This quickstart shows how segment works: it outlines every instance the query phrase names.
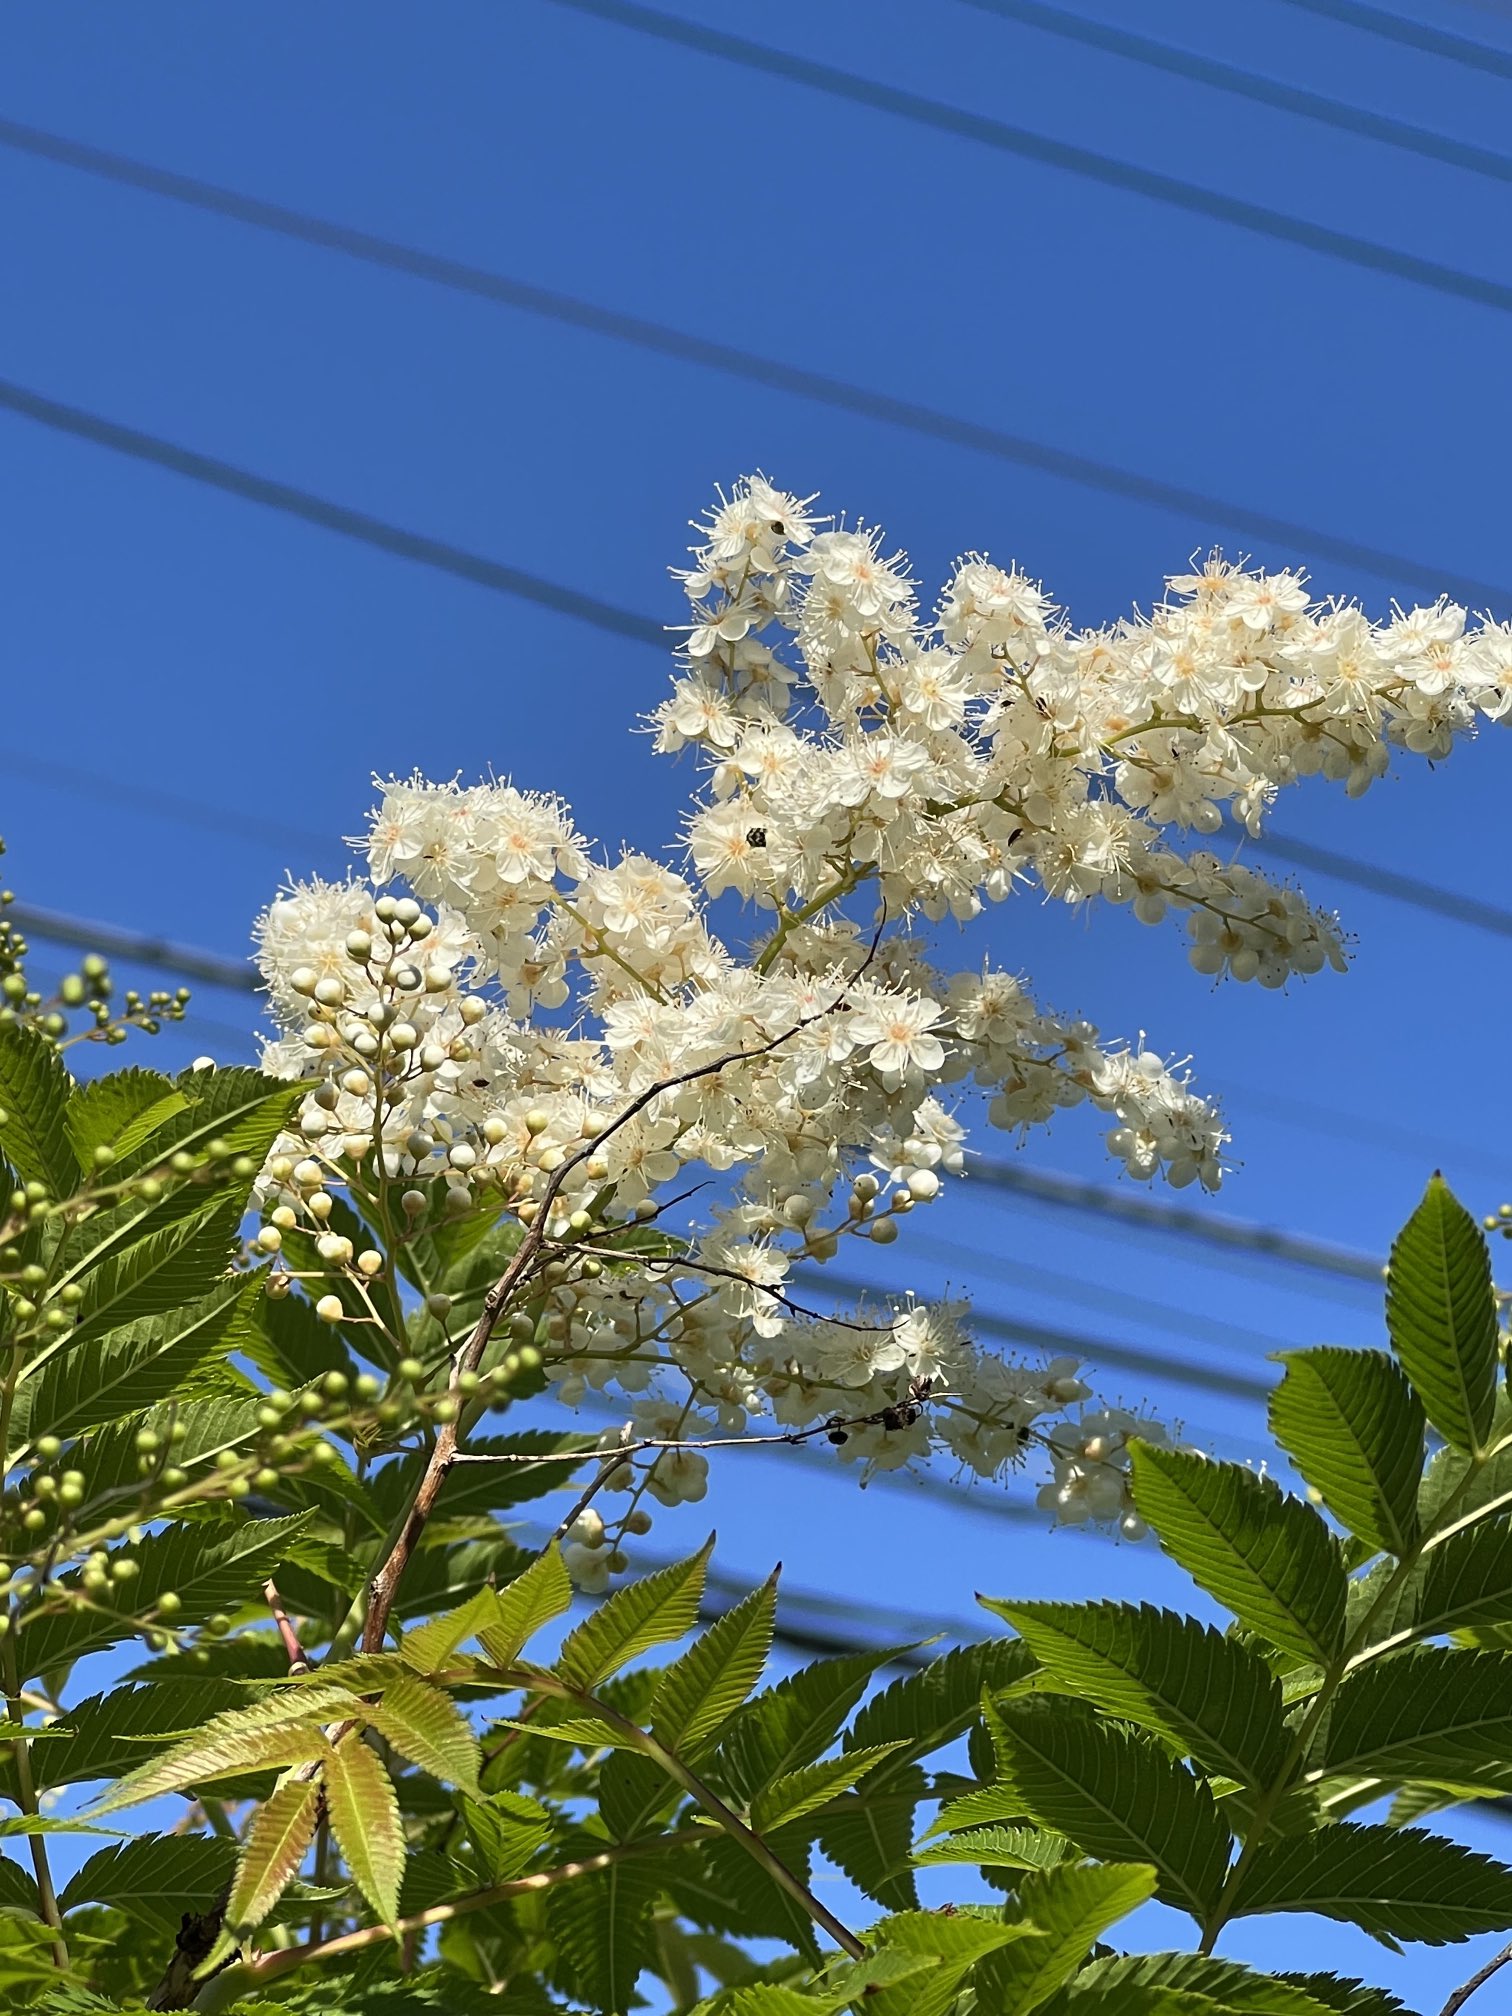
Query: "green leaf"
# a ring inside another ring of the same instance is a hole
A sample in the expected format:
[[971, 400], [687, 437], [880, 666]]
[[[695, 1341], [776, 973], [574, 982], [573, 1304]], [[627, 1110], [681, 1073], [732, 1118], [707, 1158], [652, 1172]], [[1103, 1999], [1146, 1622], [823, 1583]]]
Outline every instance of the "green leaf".
[[479, 1640], [490, 1660], [499, 1667], [511, 1666], [537, 1631], [569, 1609], [572, 1598], [571, 1583], [555, 1541], [495, 1596], [494, 1618], [479, 1630]]
[[685, 1653], [664, 1671], [652, 1703], [651, 1731], [665, 1747], [692, 1756], [743, 1703], [759, 1679], [771, 1647], [775, 1620], [776, 1574], [709, 1626]]
[[1421, 1569], [1412, 1626], [1424, 1636], [1435, 1636], [1462, 1629], [1512, 1621], [1512, 1532], [1503, 1522], [1487, 1522], [1454, 1534], [1426, 1554]]
[[175, 1152], [201, 1153], [214, 1141], [223, 1142], [230, 1157], [246, 1156], [260, 1165], [303, 1101], [310, 1087], [296, 1081], [273, 1079], [252, 1067], [218, 1067], [214, 1070], [184, 1071], [170, 1083], [177, 1100], [165, 1098], [155, 1116], [159, 1123], [124, 1146], [110, 1172], [112, 1179], [160, 1165]]
[[1486, 1447], [1496, 1400], [1497, 1348], [1496, 1314], [1487, 1243], [1478, 1226], [1437, 1174], [1394, 1245], [1388, 1272], [1387, 1325], [1393, 1347], [1436, 1430], [1454, 1447], [1472, 1454]]
[[459, 1806], [467, 1835], [481, 1861], [489, 1883], [508, 1881], [523, 1872], [551, 1835], [553, 1822], [546, 1808], [533, 1799], [511, 1791], [498, 1791], [485, 1798], [462, 1797]]
[[[276, 1297], [262, 1293], [254, 1304], [251, 1331], [243, 1348], [251, 1361], [273, 1384], [296, 1390], [336, 1370], [351, 1380], [358, 1369], [336, 1326], [327, 1324], [316, 1316], [312, 1303], [302, 1295], [291, 1293]], [[389, 1474], [387, 1465], [377, 1476]]]
[[482, 1751], [476, 1734], [452, 1698], [409, 1673], [399, 1673], [386, 1683], [378, 1700], [364, 1706], [364, 1718], [401, 1756], [439, 1780], [456, 1785], [464, 1791], [476, 1792]]
[[33, 1386], [23, 1377], [20, 1392], [31, 1392], [25, 1428], [30, 1442], [47, 1433], [67, 1438], [141, 1408], [168, 1400], [203, 1362], [245, 1348], [251, 1329], [251, 1310], [260, 1296], [260, 1283], [227, 1279], [197, 1300], [118, 1328], [46, 1360]]
[[145, 1920], [160, 1935], [177, 1933], [185, 1913], [208, 1908], [229, 1877], [236, 1855], [235, 1843], [215, 1836], [146, 1834], [102, 1849], [88, 1859], [69, 1881], [58, 1899], [64, 1913], [88, 1902], [110, 1904], [127, 1911], [134, 1920]]
[[91, 1167], [96, 1146], [109, 1146], [117, 1162], [172, 1112], [180, 1109], [188, 1103], [169, 1078], [155, 1071], [133, 1066], [75, 1086], [65, 1116], [69, 1139], [81, 1169]]
[[598, 1776], [598, 1800], [600, 1813], [615, 1842], [637, 1840], [650, 1831], [659, 1831], [683, 1796], [681, 1789], [660, 1764], [639, 1751], [619, 1747], [601, 1761]]
[[1401, 1557], [1417, 1540], [1417, 1492], [1424, 1461], [1424, 1417], [1422, 1404], [1393, 1360], [1385, 1352], [1329, 1347], [1277, 1354], [1287, 1371], [1269, 1399], [1271, 1432], [1339, 1521], [1375, 1549]]
[[[307, 1524], [309, 1513], [282, 1519], [244, 1521], [228, 1533], [186, 1524], [146, 1537], [134, 1552], [140, 1571], [130, 1586], [130, 1600], [139, 1616], [151, 1608], [165, 1591], [175, 1591], [182, 1601], [175, 1623], [199, 1623], [218, 1612], [234, 1610], [253, 1596], [277, 1566], [290, 1539]], [[23, 1678], [45, 1672], [132, 1634], [130, 1622], [111, 1613], [81, 1608], [41, 1615], [23, 1622], [15, 1637]], [[77, 1586], [77, 1572], [61, 1579], [66, 1587]]]
[[1078, 1854], [1066, 1836], [1041, 1828], [995, 1825], [967, 1829], [916, 1849], [914, 1859], [921, 1866], [968, 1864], [986, 1868], [1053, 1868]]
[[1070, 1864], [1028, 1872], [1017, 1889], [1021, 1920], [1044, 1935], [1006, 1948], [981, 1965], [973, 1981], [979, 2006], [1009, 2016], [1027, 2016], [1075, 1976], [1104, 1931], [1151, 1898], [1156, 1888], [1157, 1870], [1145, 1864], [1108, 1863], [1098, 1866]]
[[910, 1911], [882, 1920], [868, 1936], [880, 1954], [899, 1955], [933, 1964], [908, 1971], [901, 1979], [874, 1984], [857, 1999], [857, 2004], [876, 2016], [947, 2016], [968, 1976], [976, 1979], [1007, 1951], [1042, 1943], [1029, 1926], [969, 1916]]
[[1158, 1871], [1160, 1898], [1201, 1920], [1221, 1889], [1231, 1850], [1231, 1835], [1208, 1788], [1152, 1740], [1104, 1719], [1076, 1712], [1054, 1697], [1039, 1696], [1008, 1702], [987, 1711], [1001, 1775], [1021, 1797], [1027, 1814], [1040, 1824], [1066, 1835], [1086, 1852], [1107, 1861], [1149, 1863]]
[[654, 1953], [652, 1910], [661, 1884], [657, 1871], [642, 1861], [627, 1860], [550, 1889], [546, 1898], [547, 1925], [569, 1972], [572, 1988], [590, 2007], [606, 2016], [620, 2016], [631, 2007], [637, 1980]]
[[819, 1841], [826, 1854], [867, 1894], [888, 1908], [899, 1910], [914, 1907], [918, 1898], [911, 1860], [916, 1810], [931, 1788], [918, 1765], [897, 1760], [907, 1755], [906, 1747], [883, 1762], [858, 1789], [832, 1800], [818, 1815]]
[[0, 1912], [17, 1911], [31, 1918], [41, 1918], [40, 1898], [34, 1877], [7, 1855], [0, 1854]]
[[1284, 1494], [1275, 1482], [1238, 1465], [1137, 1441], [1131, 1445], [1135, 1503], [1168, 1554], [1248, 1628], [1307, 1661], [1328, 1662], [1342, 1647], [1347, 1581], [1338, 1548], [1323, 1521], [1302, 1500]]
[[1442, 1945], [1512, 1925], [1512, 1869], [1441, 1837], [1418, 1830], [1340, 1822], [1303, 1837], [1263, 1844], [1256, 1850], [1240, 1892], [1236, 1916], [1276, 1910], [1314, 1912], [1358, 1925], [1377, 1936]]
[[821, 1660], [791, 1675], [742, 1706], [721, 1735], [717, 1779], [747, 1801], [776, 1780], [815, 1760], [834, 1740], [874, 1671], [888, 1662], [889, 1652], [866, 1652]]
[[865, 1703], [843, 1740], [846, 1749], [865, 1748], [899, 1740], [907, 1746], [889, 1771], [958, 1739], [978, 1718], [983, 1689], [999, 1690], [1012, 1685], [1030, 1672], [1034, 1661], [1025, 1644], [999, 1637], [956, 1648], [897, 1681]]
[[617, 1591], [567, 1637], [554, 1670], [571, 1685], [587, 1691], [652, 1646], [678, 1640], [695, 1626], [702, 1598], [707, 1564], [713, 1543], [712, 1535], [698, 1554], [645, 1577]]
[[755, 1798], [751, 1808], [752, 1825], [762, 1832], [790, 1824], [830, 1804], [839, 1795], [850, 1790], [887, 1758], [895, 1755], [901, 1744], [886, 1744], [863, 1750], [854, 1750], [781, 1776]]
[[1060, 1688], [1165, 1737], [1206, 1768], [1258, 1787], [1267, 1784], [1279, 1768], [1286, 1746], [1280, 1684], [1258, 1654], [1238, 1639], [1166, 1610], [1108, 1602], [1077, 1604], [979, 1600], [1017, 1629], [1044, 1670]]
[[80, 1285], [84, 1291], [76, 1326], [56, 1348], [70, 1350], [113, 1329], [204, 1296], [224, 1274], [234, 1252], [247, 1186], [239, 1181], [205, 1188], [182, 1182], [155, 1202], [131, 1196], [72, 1227], [64, 1235], [58, 1254], [58, 1287]]
[[220, 1713], [166, 1750], [128, 1773], [101, 1795], [91, 1810], [98, 1815], [222, 1777], [274, 1766], [287, 1767], [320, 1757], [325, 1747], [320, 1724], [352, 1715], [358, 1706], [346, 1690], [318, 1684], [283, 1689], [245, 1707]]
[[1115, 2009], [1126, 1992], [1153, 1988], [1172, 1989], [1207, 1998], [1211, 2006], [1229, 2016], [1328, 2016], [1332, 2006], [1293, 1981], [1258, 1973], [1239, 1963], [1206, 1955], [1169, 1953], [1119, 1956], [1094, 1960], [1077, 1978], [1075, 1987], [1090, 1998], [1099, 1991]]
[[356, 1731], [350, 1731], [329, 1749], [323, 1763], [322, 1779], [332, 1833], [356, 1885], [383, 1922], [392, 1925], [399, 1915], [399, 1895], [405, 1869], [406, 1845], [395, 1789], [379, 1758]]
[[1323, 1773], [1377, 1778], [1389, 1782], [1413, 1777], [1454, 1782], [1472, 1779], [1481, 1766], [1500, 1762], [1512, 1754], [1512, 1654], [1421, 1647], [1401, 1656], [1377, 1661], [1345, 1679], [1330, 1708], [1314, 1765]]
[[263, 1923], [298, 1870], [313, 1839], [321, 1803], [321, 1789], [317, 1776], [296, 1774], [286, 1777], [257, 1811], [242, 1843], [235, 1878], [225, 1912], [226, 1925], [237, 1932], [252, 1930]]
[[244, 1690], [223, 1678], [188, 1678], [153, 1686], [118, 1686], [109, 1692], [79, 1702], [52, 1730], [63, 1740], [47, 1743], [33, 1758], [40, 1788], [50, 1790], [95, 1779], [117, 1778], [143, 1764], [148, 1754], [143, 1739], [156, 1737], [166, 1749], [184, 1727], [208, 1721], [212, 1715], [246, 1703]]
[[0, 1152], [22, 1183], [40, 1182], [54, 1199], [71, 1197], [80, 1184], [81, 1171], [69, 1139], [66, 1121], [72, 1083], [57, 1048], [36, 1030], [13, 1022], [0, 1029]]
[[1275, 1977], [1280, 1981], [1302, 1988], [1338, 2016], [1411, 2016], [1405, 2005], [1387, 1991], [1328, 1973], [1286, 1973]]

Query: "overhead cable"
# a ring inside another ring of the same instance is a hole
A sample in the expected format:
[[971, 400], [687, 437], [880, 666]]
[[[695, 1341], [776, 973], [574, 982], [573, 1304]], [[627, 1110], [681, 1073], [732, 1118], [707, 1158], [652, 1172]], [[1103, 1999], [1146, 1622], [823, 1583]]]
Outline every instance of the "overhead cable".
[[1512, 54], [1475, 40], [1356, 0], [1287, 0], [1301, 10], [1465, 66], [1483, 74], [1512, 78]]
[[628, 0], [547, 0], [549, 4], [861, 106], [1172, 207], [1500, 312], [1512, 312], [1512, 285], [1376, 242], [990, 117]]
[[[1187, 519], [1284, 546], [1312, 562], [1327, 560], [1481, 607], [1512, 601], [1512, 586], [1483, 580], [1075, 453], [950, 413], [434, 254], [7, 120], [0, 120], [0, 144], [215, 214], [592, 334], [993, 458]], [[351, 522], [361, 516], [236, 470], [219, 486], [271, 505], [270, 489], [302, 499], [295, 514], [355, 537], [367, 536]], [[423, 561], [410, 536], [386, 525], [374, 543]], [[452, 554], [447, 570], [476, 580], [477, 556]], [[160, 442], [143, 457], [193, 476], [198, 471], [164, 460], [164, 452], [186, 454]], [[130, 432], [68, 407], [58, 411], [123, 435]], [[103, 443], [131, 453], [120, 438]], [[330, 523], [332, 511], [342, 512], [344, 523]]]
[[1384, 115], [1079, 14], [1035, 0], [960, 0], [977, 11], [1071, 41], [1318, 124], [1502, 182], [1512, 181], [1512, 157]]

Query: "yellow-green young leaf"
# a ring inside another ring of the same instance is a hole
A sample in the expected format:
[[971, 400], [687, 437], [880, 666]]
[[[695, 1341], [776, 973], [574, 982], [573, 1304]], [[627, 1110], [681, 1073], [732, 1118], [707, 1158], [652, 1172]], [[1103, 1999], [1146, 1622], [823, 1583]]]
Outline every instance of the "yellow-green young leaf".
[[93, 1810], [103, 1813], [218, 1777], [285, 1764], [301, 1763], [321, 1754], [321, 1724], [350, 1715], [354, 1706], [351, 1696], [339, 1688], [314, 1686], [281, 1690], [262, 1701], [212, 1716], [202, 1727], [163, 1754], [127, 1774], [98, 1801]]
[[969, 1864], [980, 1867], [1033, 1869], [1056, 1867], [1079, 1853], [1064, 1835], [1040, 1828], [991, 1825], [969, 1829], [915, 1850], [914, 1860], [921, 1866]]
[[403, 1674], [388, 1682], [379, 1699], [363, 1706], [364, 1719], [402, 1756], [437, 1779], [475, 1793], [481, 1758], [480, 1741], [455, 1702], [448, 1696], [413, 1675]]
[[1110, 1927], [1149, 1900], [1156, 1890], [1157, 1872], [1150, 1865], [1109, 1863], [1093, 1866], [1070, 1864], [1028, 1872], [1017, 1888], [1022, 1921], [1042, 1934], [988, 1957], [974, 1979], [979, 2008], [1006, 2011], [1032, 2011], [1076, 1976], [1095, 1944]]
[[780, 1681], [741, 1708], [721, 1736], [719, 1759], [720, 1784], [727, 1784], [745, 1801], [777, 1778], [815, 1760], [835, 1739], [874, 1671], [888, 1662], [889, 1652], [880, 1650], [817, 1661]]
[[1018, 1630], [1055, 1687], [1164, 1736], [1207, 1768], [1260, 1787], [1279, 1769], [1286, 1745], [1280, 1684], [1259, 1655], [1241, 1641], [1187, 1617], [1149, 1606], [1114, 1603], [1009, 1602], [980, 1598], [984, 1605]]
[[1304, 1836], [1262, 1844], [1255, 1852], [1239, 1893], [1236, 1916], [1273, 1911], [1314, 1912], [1357, 1925], [1377, 1936], [1435, 1944], [1450, 1943], [1512, 1925], [1512, 1869], [1444, 1838], [1414, 1829], [1340, 1822]]
[[257, 1812], [244, 1839], [226, 1913], [227, 1925], [237, 1931], [251, 1931], [263, 1922], [297, 1872], [314, 1836], [321, 1798], [319, 1780], [311, 1774], [285, 1777]]
[[498, 1791], [485, 1798], [464, 1797], [460, 1802], [460, 1810], [469, 1840], [483, 1864], [489, 1882], [506, 1882], [525, 1871], [538, 1849], [551, 1837], [552, 1817], [545, 1807], [525, 1795], [509, 1791]]
[[1482, 1767], [1501, 1763], [1512, 1754], [1512, 1655], [1494, 1651], [1465, 1651], [1431, 1646], [1373, 1663], [1344, 1680], [1325, 1722], [1317, 1755], [1308, 1761], [1327, 1775], [1369, 1777], [1389, 1783], [1412, 1777], [1447, 1783], [1472, 1782]]
[[324, 1764], [323, 1782], [332, 1833], [356, 1885], [383, 1921], [391, 1926], [397, 1918], [406, 1857], [405, 1839], [394, 1787], [377, 1754], [352, 1730], [331, 1748]]
[[854, 1751], [785, 1774], [757, 1795], [751, 1809], [752, 1824], [766, 1832], [791, 1823], [823, 1808], [839, 1795], [852, 1789], [885, 1759], [904, 1747], [901, 1743], [892, 1743]]
[[1479, 1227], [1437, 1174], [1394, 1245], [1388, 1271], [1387, 1324], [1392, 1346], [1436, 1430], [1454, 1447], [1471, 1454], [1486, 1448], [1495, 1408], [1497, 1364], [1496, 1314], [1487, 1243]]
[[479, 1632], [496, 1618], [495, 1590], [486, 1586], [459, 1606], [405, 1632], [400, 1643], [400, 1654], [406, 1664], [420, 1674], [431, 1675], [442, 1671], [457, 1648], [478, 1637]]
[[1375, 1549], [1401, 1557], [1418, 1538], [1417, 1495], [1424, 1459], [1424, 1417], [1422, 1404], [1395, 1363], [1385, 1352], [1326, 1347], [1278, 1354], [1287, 1371], [1269, 1399], [1271, 1432], [1339, 1521]]
[[775, 1618], [776, 1574], [712, 1624], [679, 1659], [664, 1671], [652, 1701], [651, 1731], [665, 1747], [692, 1754], [720, 1728], [747, 1697], [759, 1679], [771, 1647]]
[[713, 1536], [694, 1557], [660, 1570], [617, 1591], [567, 1637], [555, 1669], [561, 1678], [577, 1688], [591, 1689], [645, 1650], [681, 1638], [696, 1625]]
[[869, 1932], [869, 1941], [883, 1953], [933, 1963], [892, 1981], [874, 1983], [857, 2004], [876, 2016], [944, 2016], [955, 2007], [957, 1995], [965, 1980], [1003, 1948], [1039, 1944], [1039, 1934], [1029, 1925], [911, 1910], [883, 1920]]
[[1033, 1696], [986, 1708], [1001, 1777], [1020, 1795], [1025, 1812], [1040, 1825], [1065, 1834], [1086, 1853], [1110, 1862], [1149, 1863], [1158, 1873], [1160, 1898], [1202, 1920], [1221, 1889], [1233, 1842], [1208, 1787], [1153, 1740], [1051, 1696]]
[[620, 1730], [597, 1717], [584, 1716], [560, 1719], [549, 1723], [504, 1717], [498, 1718], [492, 1726], [518, 1730], [528, 1735], [577, 1747], [589, 1753], [600, 1749], [617, 1750], [638, 1750], [642, 1748], [639, 1732]]
[[1301, 1500], [1283, 1493], [1274, 1481], [1237, 1464], [1214, 1462], [1196, 1454], [1134, 1441], [1131, 1451], [1135, 1504], [1165, 1550], [1202, 1586], [1252, 1631], [1305, 1660], [1326, 1663], [1342, 1648], [1347, 1580], [1338, 1547], [1324, 1522]]
[[78, 1186], [81, 1172], [70, 1142], [66, 1119], [73, 1084], [56, 1048], [38, 1032], [19, 1024], [0, 1027], [0, 1153], [22, 1182], [40, 1182], [55, 1199], [70, 1197]]
[[495, 1593], [494, 1616], [477, 1634], [486, 1654], [498, 1666], [511, 1666], [534, 1634], [546, 1624], [567, 1611], [572, 1601], [572, 1588], [558, 1545], [554, 1542], [503, 1589]]

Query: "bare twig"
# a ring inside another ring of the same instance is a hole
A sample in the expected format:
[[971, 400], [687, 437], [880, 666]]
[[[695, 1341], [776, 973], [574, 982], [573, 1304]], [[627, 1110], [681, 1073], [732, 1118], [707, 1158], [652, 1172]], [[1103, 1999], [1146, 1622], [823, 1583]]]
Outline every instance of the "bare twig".
[[[552, 1204], [573, 1171], [599, 1151], [602, 1143], [666, 1093], [768, 1055], [814, 1024], [826, 1019], [844, 1004], [846, 993], [875, 957], [883, 926], [880, 922], [864, 962], [827, 1007], [800, 1019], [779, 1034], [749, 1048], [727, 1052], [705, 1064], [658, 1081], [630, 1100], [616, 1117], [552, 1172], [510, 1265], [487, 1292], [473, 1329], [453, 1358], [450, 1386], [454, 1394], [462, 1376], [476, 1372], [494, 1331], [516, 1287], [525, 1278], [543, 1249]], [[458, 1455], [462, 1411], [458, 1415], [440, 1425], [425, 1468], [391, 1542], [370, 1583], [368, 1611], [362, 1634], [362, 1650], [381, 1650], [400, 1581]]]
[[632, 1441], [633, 1422], [627, 1421], [620, 1432], [619, 1444], [605, 1455], [596, 1474], [551, 1535], [549, 1545], [564, 1538], [595, 1497], [630, 1460], [636, 1446]]
[[1499, 1971], [1512, 1962], [1512, 1944], [1508, 1944], [1463, 1984], [1452, 1992], [1444, 2004], [1440, 2016], [1456, 2016], [1468, 2000]]
[[277, 1628], [287, 1656], [290, 1678], [312, 1671], [312, 1662], [305, 1653], [295, 1627], [285, 1611], [276, 1584], [270, 1579], [265, 1583], [263, 1593]]

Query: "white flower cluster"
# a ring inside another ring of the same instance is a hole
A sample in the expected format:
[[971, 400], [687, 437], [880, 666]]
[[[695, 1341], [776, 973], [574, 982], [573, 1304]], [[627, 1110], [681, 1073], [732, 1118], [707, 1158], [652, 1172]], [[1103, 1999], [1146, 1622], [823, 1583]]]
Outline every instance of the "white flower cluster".
[[[1443, 604], [1373, 628], [1352, 608], [1310, 605], [1298, 579], [1209, 566], [1150, 616], [1097, 633], [1073, 633], [1034, 583], [972, 555], [955, 569], [934, 627], [922, 625], [905, 565], [872, 530], [822, 527], [802, 502], [755, 478], [719, 504], [684, 582], [694, 614], [673, 692], [654, 717], [659, 747], [700, 749], [710, 768], [685, 836], [694, 879], [644, 854], [596, 859], [560, 799], [508, 785], [388, 780], [365, 841], [369, 883], [294, 884], [259, 921], [260, 960], [281, 1034], [266, 1052], [271, 1070], [319, 1077], [265, 1178], [270, 1207], [297, 1212], [322, 1185], [343, 1183], [391, 1224], [433, 1209], [510, 1215], [543, 1233], [540, 1264], [521, 1284], [512, 1335], [536, 1337], [563, 1400], [610, 1388], [635, 1397], [635, 1435], [667, 1443], [741, 1432], [753, 1415], [829, 1437], [845, 1456], [888, 1467], [944, 1447], [983, 1476], [1047, 1441], [1056, 1516], [1128, 1521], [1122, 1415], [1063, 1418], [1089, 1396], [1073, 1363], [1014, 1368], [971, 1343], [960, 1307], [811, 1312], [794, 1299], [793, 1268], [832, 1259], [848, 1238], [884, 1246], [964, 1168], [964, 1122], [940, 1097], [954, 1085], [997, 1126], [1021, 1132], [1084, 1100], [1109, 1118], [1108, 1147], [1132, 1176], [1217, 1187], [1226, 1137], [1218, 1112], [1155, 1052], [1104, 1042], [1091, 1024], [1048, 1013], [1005, 971], [941, 972], [929, 959], [923, 924], [969, 919], [1023, 881], [1066, 901], [1127, 901], [1145, 922], [1184, 912], [1197, 968], [1273, 984], [1344, 961], [1338, 922], [1240, 864], [1169, 846], [1165, 828], [1212, 835], [1226, 807], [1252, 831], [1279, 785], [1317, 771], [1362, 790], [1396, 747], [1436, 756], [1479, 714], [1499, 719], [1512, 703], [1512, 635]], [[652, 1497], [666, 1504], [703, 1495], [704, 1459], [679, 1447], [621, 1468], [631, 1501], [617, 1526], [574, 1534], [572, 1558], [592, 1581]], [[730, 892], [767, 912], [762, 930], [736, 948], [714, 933], [710, 904]], [[712, 1172], [720, 1200], [691, 1232], [671, 1229], [670, 1204]]]

